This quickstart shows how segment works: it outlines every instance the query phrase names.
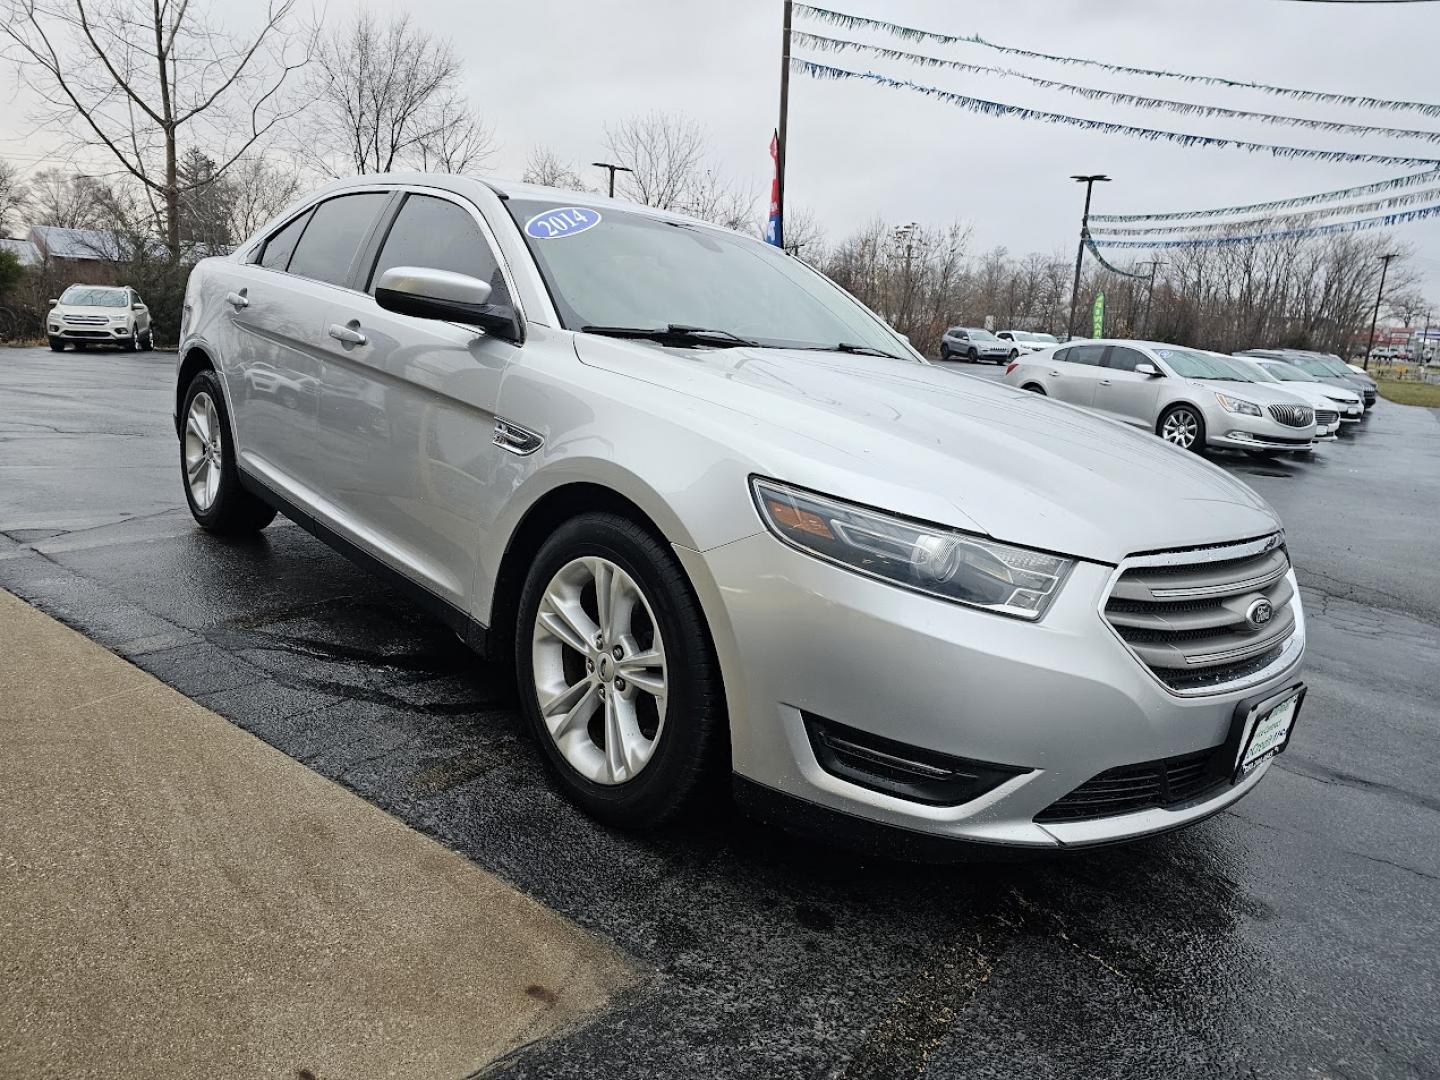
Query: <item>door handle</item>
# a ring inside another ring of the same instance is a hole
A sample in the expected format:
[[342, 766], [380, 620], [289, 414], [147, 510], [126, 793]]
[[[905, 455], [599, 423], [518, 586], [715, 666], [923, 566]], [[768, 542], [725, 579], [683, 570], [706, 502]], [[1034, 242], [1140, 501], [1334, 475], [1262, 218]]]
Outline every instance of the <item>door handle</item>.
[[1047, 373], [1051, 376], [1059, 377], [1063, 374], [1060, 371], [1052, 370]]
[[1103, 386], [1107, 386], [1112, 385], [1112, 381], [1108, 379], [1103, 379], [1099, 381], [1099, 385]]
[[363, 345], [367, 343], [367, 337], [357, 329], [339, 324], [331, 324], [328, 329], [329, 336], [343, 343], [355, 345]]
[[244, 288], [238, 292], [232, 291], [227, 294], [225, 298], [226, 302], [230, 304], [237, 310], [239, 310], [249, 306], [249, 301]]

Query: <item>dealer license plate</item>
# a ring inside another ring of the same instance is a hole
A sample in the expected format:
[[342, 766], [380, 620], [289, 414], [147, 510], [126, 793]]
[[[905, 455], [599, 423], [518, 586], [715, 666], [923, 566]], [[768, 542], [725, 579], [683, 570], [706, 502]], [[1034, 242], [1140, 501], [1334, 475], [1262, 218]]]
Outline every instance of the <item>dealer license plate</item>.
[[1298, 710], [1303, 691], [1298, 687], [1295, 692], [1273, 705], [1253, 720], [1237, 762], [1236, 780], [1242, 779], [1265, 761], [1281, 752], [1287, 744]]

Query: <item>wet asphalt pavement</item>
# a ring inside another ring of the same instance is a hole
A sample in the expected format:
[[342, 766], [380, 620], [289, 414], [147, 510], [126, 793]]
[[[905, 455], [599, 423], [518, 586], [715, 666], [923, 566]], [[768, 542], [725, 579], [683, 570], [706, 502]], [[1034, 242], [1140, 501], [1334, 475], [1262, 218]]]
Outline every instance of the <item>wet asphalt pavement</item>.
[[1292, 744], [1254, 794], [1228, 812], [1179, 835], [1046, 861], [926, 867], [871, 860], [790, 838], [723, 811], [645, 839], [609, 832], [581, 816], [551, 790], [517, 716], [510, 673], [479, 664], [448, 631], [282, 518], [254, 542], [222, 542], [197, 530], [183, 506], [171, 412], [173, 356], [0, 350], [0, 584], [304, 763], [500, 875], [648, 965], [654, 977], [585, 1029], [519, 1051], [486, 1074], [512, 1077], [1028, 1077], [1440, 1077], [1440, 467], [1440, 413], [1382, 403], [1364, 428], [1305, 462], [1222, 461], [1268, 497], [1284, 517], [1309, 616], [1308, 700]]

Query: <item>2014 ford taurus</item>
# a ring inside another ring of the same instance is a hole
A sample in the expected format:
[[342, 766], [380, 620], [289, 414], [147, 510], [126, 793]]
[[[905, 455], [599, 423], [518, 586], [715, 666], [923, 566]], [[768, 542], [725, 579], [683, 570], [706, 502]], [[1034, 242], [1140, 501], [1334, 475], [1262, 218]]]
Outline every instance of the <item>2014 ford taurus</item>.
[[902, 837], [1048, 848], [1113, 841], [1167, 830], [1209, 816], [1252, 790], [1286, 743], [1300, 703], [1305, 622], [1279, 519], [1253, 491], [1202, 459], [1053, 401], [935, 367], [873, 313], [803, 263], [757, 241], [670, 213], [542, 188], [448, 176], [392, 175], [338, 181], [291, 208], [229, 256], [200, 262], [187, 287], [175, 406], [185, 493], [197, 522], [218, 534], [256, 531], [281, 511], [430, 608], [484, 655], [513, 658], [525, 714], [559, 787], [579, 805], [612, 824], [648, 827], [715, 793], [705, 778], [729, 775], [742, 804], [761, 816]]

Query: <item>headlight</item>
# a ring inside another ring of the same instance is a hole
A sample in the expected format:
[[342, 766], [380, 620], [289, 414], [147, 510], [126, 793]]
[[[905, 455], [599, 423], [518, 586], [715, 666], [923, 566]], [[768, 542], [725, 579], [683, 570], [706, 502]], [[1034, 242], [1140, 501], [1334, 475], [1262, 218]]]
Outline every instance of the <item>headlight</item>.
[[1248, 401], [1231, 397], [1222, 393], [1216, 392], [1215, 396], [1222, 408], [1229, 412], [1238, 414], [1249, 415], [1258, 417], [1264, 415], [1260, 407]]
[[784, 542], [844, 567], [946, 600], [1030, 620], [1040, 619], [1053, 601], [1073, 565], [1073, 560], [992, 541], [941, 527], [927, 525], [756, 478], [752, 488], [762, 518], [770, 530]]
[[113, 324], [120, 325], [124, 325], [128, 320], [128, 316], [121, 315], [110, 316], [110, 320]]

